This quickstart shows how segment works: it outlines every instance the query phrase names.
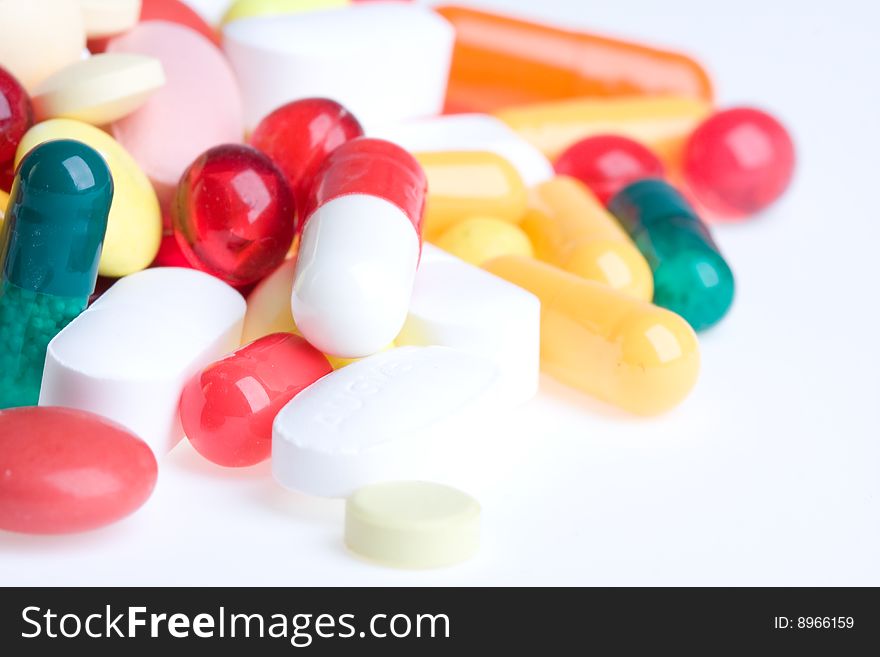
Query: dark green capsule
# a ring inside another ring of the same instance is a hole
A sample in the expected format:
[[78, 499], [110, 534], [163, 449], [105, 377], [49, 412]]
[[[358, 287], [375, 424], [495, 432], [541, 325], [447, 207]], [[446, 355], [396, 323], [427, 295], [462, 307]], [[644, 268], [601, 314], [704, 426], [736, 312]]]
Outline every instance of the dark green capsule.
[[113, 193], [112, 177], [104, 159], [91, 147], [76, 141], [60, 140], [40, 144], [23, 159], [16, 174], [0, 238], [0, 408], [37, 404], [46, 350], [51, 339], [84, 310], [94, 289]]
[[609, 201], [609, 208], [633, 240], [650, 265], [654, 278], [654, 303], [678, 314], [688, 321], [695, 330], [704, 330], [714, 325], [724, 317], [733, 302], [735, 285], [732, 272], [718, 249], [705, 224], [679, 192], [663, 180], [645, 179], [631, 184], [621, 190]]

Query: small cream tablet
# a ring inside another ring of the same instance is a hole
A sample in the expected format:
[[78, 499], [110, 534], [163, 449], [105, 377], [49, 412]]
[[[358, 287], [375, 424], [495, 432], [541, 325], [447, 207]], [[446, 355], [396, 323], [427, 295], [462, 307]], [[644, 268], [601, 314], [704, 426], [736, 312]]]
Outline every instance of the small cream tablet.
[[136, 110], [146, 102], [153, 93], [166, 83], [162, 63], [157, 58], [132, 54], [99, 54], [71, 65], [57, 72], [42, 82], [35, 90], [32, 99], [38, 120], [53, 118], [70, 118], [97, 125], [103, 125], [122, 118]]
[[141, 0], [79, 0], [82, 10], [87, 36], [91, 38], [102, 38], [112, 36], [131, 29], [139, 20], [142, 4]]
[[448, 566], [462, 562], [473, 556], [479, 548], [480, 506], [476, 500], [460, 490], [436, 483], [415, 481], [403, 481], [375, 484], [360, 489], [347, 498], [345, 522], [345, 542], [347, 547], [357, 555], [384, 565], [398, 568], [421, 569]]

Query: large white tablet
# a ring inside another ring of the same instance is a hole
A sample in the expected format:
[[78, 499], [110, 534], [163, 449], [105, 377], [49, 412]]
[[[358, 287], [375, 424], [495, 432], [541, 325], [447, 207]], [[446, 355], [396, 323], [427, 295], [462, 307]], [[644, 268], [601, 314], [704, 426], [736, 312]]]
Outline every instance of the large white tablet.
[[155, 268], [136, 273], [121, 279], [53, 339], [48, 347], [39, 405], [71, 407], [93, 412], [118, 422], [145, 440], [158, 456], [173, 447], [183, 435], [178, 415], [180, 393], [188, 379], [201, 368], [238, 347], [246, 305], [239, 293], [221, 281], [205, 273], [183, 268]]
[[454, 38], [453, 29], [445, 20], [428, 8], [402, 3], [360, 3], [349, 7], [284, 16], [255, 17], [232, 22], [225, 27], [223, 34], [224, 49], [237, 76], [245, 105], [245, 127], [251, 131], [263, 117], [289, 101], [309, 97], [326, 97], [336, 100], [352, 111], [365, 127], [439, 113], [443, 106]]
[[451, 482], [460, 474], [456, 470], [468, 453], [467, 441], [474, 439], [468, 429], [498, 408], [495, 393], [498, 372], [491, 362], [469, 353], [445, 347], [399, 347], [358, 361], [327, 375], [292, 399], [277, 415], [273, 425], [272, 466], [275, 479], [288, 489], [325, 497], [346, 497], [364, 485], [391, 480], [421, 479]]

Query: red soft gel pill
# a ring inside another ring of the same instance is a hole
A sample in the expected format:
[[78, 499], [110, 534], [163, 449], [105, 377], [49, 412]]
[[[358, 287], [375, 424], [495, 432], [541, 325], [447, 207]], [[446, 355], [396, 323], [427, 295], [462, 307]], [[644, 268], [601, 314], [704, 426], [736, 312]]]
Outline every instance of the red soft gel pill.
[[0, 163], [5, 170], [7, 163], [11, 174], [11, 163], [15, 157], [16, 151], [24, 135], [34, 123], [34, 116], [30, 98], [24, 88], [12, 74], [0, 66]]

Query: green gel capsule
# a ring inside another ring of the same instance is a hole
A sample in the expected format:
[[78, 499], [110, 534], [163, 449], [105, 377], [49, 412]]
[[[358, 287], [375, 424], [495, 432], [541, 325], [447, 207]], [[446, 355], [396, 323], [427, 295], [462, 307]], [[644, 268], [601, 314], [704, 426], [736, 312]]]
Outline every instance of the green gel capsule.
[[113, 183], [109, 169], [103, 158], [87, 145], [72, 140], [59, 140], [38, 145], [23, 159], [16, 174], [0, 238], [0, 408], [33, 405], [38, 403], [46, 350], [51, 339], [84, 310], [94, 287], [113, 194]]
[[697, 331], [708, 329], [723, 318], [733, 302], [735, 285], [733, 274], [717, 247], [704, 223], [680, 193], [666, 182], [655, 179], [644, 179], [626, 186], [611, 199], [608, 207], [631, 237], [651, 267], [654, 278], [654, 303], [680, 315]]

